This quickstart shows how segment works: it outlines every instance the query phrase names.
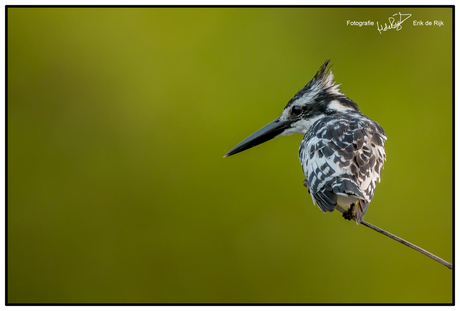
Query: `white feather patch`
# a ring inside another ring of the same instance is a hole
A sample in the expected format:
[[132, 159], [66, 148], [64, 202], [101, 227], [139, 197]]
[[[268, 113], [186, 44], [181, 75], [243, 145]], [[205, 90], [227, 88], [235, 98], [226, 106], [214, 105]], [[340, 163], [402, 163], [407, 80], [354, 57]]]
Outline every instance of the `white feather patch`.
[[339, 112], [343, 112], [347, 111], [354, 110], [354, 109], [343, 105], [340, 101], [336, 100], [332, 100], [328, 105], [328, 108], [332, 110], [338, 111]]

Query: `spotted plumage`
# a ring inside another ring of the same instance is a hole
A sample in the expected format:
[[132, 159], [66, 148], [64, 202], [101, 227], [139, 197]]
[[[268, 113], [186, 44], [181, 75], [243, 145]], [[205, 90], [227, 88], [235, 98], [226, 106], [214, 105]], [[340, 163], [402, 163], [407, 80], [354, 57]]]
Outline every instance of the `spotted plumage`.
[[346, 217], [354, 218], [358, 224], [362, 221], [370, 202], [373, 198], [376, 184], [380, 179], [380, 174], [386, 158], [384, 144], [386, 137], [383, 129], [378, 123], [368, 118], [360, 112], [356, 103], [341, 93], [339, 85], [335, 84], [333, 75], [326, 61], [311, 81], [294, 96], [286, 105], [281, 116], [243, 141], [230, 151], [226, 156], [240, 152], [275, 137], [302, 133], [304, 137], [300, 145], [299, 157], [305, 177], [304, 185], [308, 188], [314, 204], [318, 205], [323, 212], [331, 212], [339, 205], [350, 208]]
[[357, 223], [361, 222], [373, 197], [376, 184], [380, 179], [380, 174], [385, 158], [384, 143], [386, 137], [382, 128], [374, 121], [355, 111], [350, 111], [345, 113], [338, 113], [333, 116], [327, 116], [318, 121], [309, 129], [301, 143], [299, 151], [299, 157], [313, 201], [324, 212], [333, 212], [337, 203], [347, 207], [354, 203], [358, 202], [356, 213]]

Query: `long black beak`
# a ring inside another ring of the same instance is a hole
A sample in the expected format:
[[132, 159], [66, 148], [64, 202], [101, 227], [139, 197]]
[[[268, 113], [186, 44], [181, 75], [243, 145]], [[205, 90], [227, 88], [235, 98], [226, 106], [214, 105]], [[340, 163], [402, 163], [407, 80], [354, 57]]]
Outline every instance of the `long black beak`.
[[286, 129], [290, 127], [290, 122], [282, 121], [278, 118], [273, 121], [267, 125], [257, 131], [238, 144], [225, 155], [224, 154], [224, 158], [240, 152], [253, 147], [269, 140], [279, 135]]

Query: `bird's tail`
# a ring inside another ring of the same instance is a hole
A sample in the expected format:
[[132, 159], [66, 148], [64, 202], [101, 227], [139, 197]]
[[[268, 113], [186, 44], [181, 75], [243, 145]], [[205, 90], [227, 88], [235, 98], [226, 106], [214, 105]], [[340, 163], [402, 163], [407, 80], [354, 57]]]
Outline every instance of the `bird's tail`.
[[361, 223], [367, 211], [368, 206], [370, 202], [367, 202], [361, 199], [359, 199], [356, 210], [356, 214], [355, 219], [356, 217], [356, 223], [359, 224]]

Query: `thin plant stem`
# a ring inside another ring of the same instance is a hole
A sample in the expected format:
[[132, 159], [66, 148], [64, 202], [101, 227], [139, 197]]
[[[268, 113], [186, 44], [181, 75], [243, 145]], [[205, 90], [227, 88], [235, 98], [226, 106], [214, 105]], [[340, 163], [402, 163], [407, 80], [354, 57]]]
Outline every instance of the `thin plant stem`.
[[[419, 252], [440, 263], [446, 266], [447, 268], [452, 269], [452, 263], [450, 263], [437, 256], [403, 239], [384, 230], [365, 221], [362, 221], [361, 224], [380, 233], [413, 249]], [[336, 205], [336, 209], [343, 214], [346, 210], [341, 207], [342, 206]]]

